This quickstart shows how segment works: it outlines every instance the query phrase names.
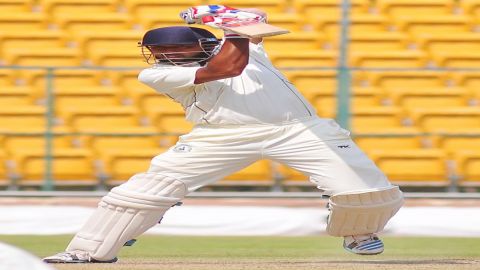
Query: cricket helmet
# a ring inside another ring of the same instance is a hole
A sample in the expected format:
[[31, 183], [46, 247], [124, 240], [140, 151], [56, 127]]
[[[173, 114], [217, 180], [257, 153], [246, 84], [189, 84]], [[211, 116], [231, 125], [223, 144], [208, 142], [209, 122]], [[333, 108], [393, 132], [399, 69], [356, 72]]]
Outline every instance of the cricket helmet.
[[[203, 65], [214, 55], [219, 47], [220, 41], [215, 36], [215, 35], [207, 30], [201, 28], [182, 26], [173, 26], [169, 27], [163, 27], [150, 30], [145, 33], [141, 42], [139, 42], [143, 55], [147, 63], [152, 64], [166, 64], [178, 66], [184, 66], [197, 63]], [[179, 57], [178, 55], [182, 53], [181, 51], [170, 53], [153, 54], [151, 48], [157, 46], [190, 45], [194, 45], [198, 44], [200, 48], [198, 52], [194, 56], [186, 57]]]

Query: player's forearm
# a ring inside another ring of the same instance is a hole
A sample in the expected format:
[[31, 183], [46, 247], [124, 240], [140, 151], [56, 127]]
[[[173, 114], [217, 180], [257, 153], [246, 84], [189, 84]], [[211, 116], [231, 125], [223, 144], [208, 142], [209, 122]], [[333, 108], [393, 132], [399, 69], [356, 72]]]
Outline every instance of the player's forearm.
[[248, 63], [249, 55], [249, 39], [243, 38], [234, 38], [230, 39], [226, 39], [219, 53], [213, 57], [205, 67], [201, 68], [197, 71], [194, 83], [197, 84], [215, 80], [233, 77], [240, 75]]

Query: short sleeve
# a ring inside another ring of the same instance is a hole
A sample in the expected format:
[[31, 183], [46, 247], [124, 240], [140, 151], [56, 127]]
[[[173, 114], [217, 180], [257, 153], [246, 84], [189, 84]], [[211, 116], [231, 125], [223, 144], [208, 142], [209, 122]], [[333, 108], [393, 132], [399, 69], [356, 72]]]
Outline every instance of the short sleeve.
[[189, 87], [193, 87], [196, 74], [196, 71], [201, 67], [162, 67], [158, 68], [154, 67], [143, 70], [139, 75], [137, 79], [141, 82], [153, 88], [158, 92], [163, 93], [167, 93], [173, 90], [183, 88]]

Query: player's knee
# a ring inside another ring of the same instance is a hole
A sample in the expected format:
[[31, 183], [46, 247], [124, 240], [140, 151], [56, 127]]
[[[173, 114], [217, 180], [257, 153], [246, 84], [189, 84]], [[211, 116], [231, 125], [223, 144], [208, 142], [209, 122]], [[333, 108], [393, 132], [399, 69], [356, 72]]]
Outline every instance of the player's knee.
[[388, 188], [379, 189], [347, 192], [334, 195], [329, 200], [329, 207], [330, 213], [327, 226], [327, 233], [334, 236], [346, 236], [376, 233], [382, 230], [391, 217], [393, 217], [403, 204], [403, 194], [397, 186], [386, 187]]
[[[153, 208], [172, 205], [184, 198], [188, 191], [186, 185], [180, 180], [159, 173], [149, 172], [144, 173], [140, 173], [133, 176], [125, 183], [117, 187], [113, 188], [107, 196], [103, 200], [110, 203], [127, 207], [141, 208]], [[124, 205], [126, 201], [128, 205]]]

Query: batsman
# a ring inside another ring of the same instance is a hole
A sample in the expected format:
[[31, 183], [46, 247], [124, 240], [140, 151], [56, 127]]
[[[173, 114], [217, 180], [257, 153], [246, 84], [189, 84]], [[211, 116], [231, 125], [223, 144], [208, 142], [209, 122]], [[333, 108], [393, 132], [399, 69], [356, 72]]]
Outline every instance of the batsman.
[[[328, 196], [329, 215], [326, 230], [329, 235], [344, 238], [343, 247], [348, 251], [362, 255], [380, 254], [384, 249], [384, 245], [377, 235], [400, 208], [403, 203], [402, 193], [357, 146], [351, 139], [348, 131], [341, 128], [334, 120], [318, 117], [313, 107], [270, 61], [263, 47], [261, 37], [250, 38], [226, 30], [221, 41], [205, 29], [186, 26], [173, 26], [150, 30], [143, 36], [140, 47], [147, 62], [152, 65], [139, 74], [138, 79], [158, 92], [169, 97], [183, 106], [187, 120], [194, 123], [194, 127], [190, 133], [179, 137], [178, 142], [166, 152], [154, 157], [148, 171], [136, 174], [123, 184], [114, 188], [101, 199], [97, 209], [71, 241], [65, 251], [43, 259], [50, 263], [98, 263], [115, 262], [120, 249], [124, 244], [137, 237], [159, 222], [167, 210], [182, 200], [190, 192], [219, 180], [261, 159], [268, 159], [291, 167], [309, 176], [312, 183], [318, 187], [320, 196]], [[187, 23], [207, 24], [214, 27], [221, 27], [223, 20], [254, 20], [265, 23], [267, 14], [255, 9], [238, 10], [218, 5], [192, 7], [180, 14]]]

